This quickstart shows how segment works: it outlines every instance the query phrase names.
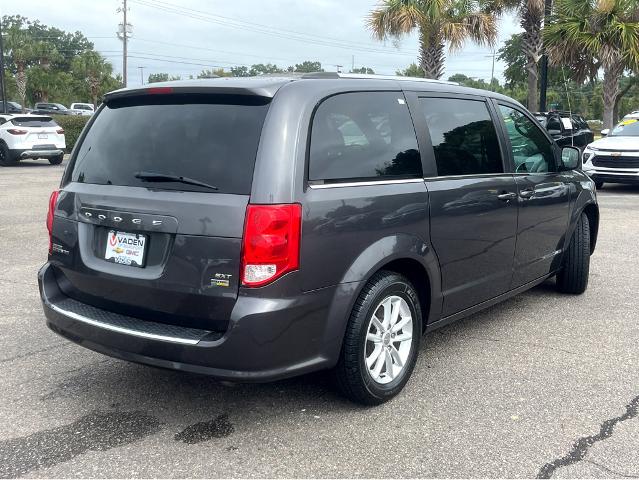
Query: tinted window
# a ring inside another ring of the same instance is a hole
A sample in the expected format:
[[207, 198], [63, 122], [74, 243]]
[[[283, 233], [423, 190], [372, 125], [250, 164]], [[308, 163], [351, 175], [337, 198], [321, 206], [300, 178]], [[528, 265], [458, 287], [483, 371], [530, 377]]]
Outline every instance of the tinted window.
[[540, 173], [556, 171], [554, 155], [551, 143], [539, 128], [527, 117], [521, 112], [508, 106], [500, 105], [500, 110], [504, 120], [511, 145], [516, 172], [521, 173]]
[[422, 177], [421, 161], [414, 129], [403, 94], [396, 92], [359, 92], [336, 95], [325, 100], [316, 111], [312, 126], [309, 165], [309, 180], [322, 180], [327, 181], [392, 177]]
[[194, 191], [211, 191], [201, 187], [175, 182], [149, 183], [135, 177], [135, 173], [148, 172], [186, 177], [218, 187], [220, 193], [250, 194], [254, 164], [263, 122], [268, 108], [268, 104], [250, 105], [238, 103], [220, 103], [207, 97], [158, 95], [138, 103], [107, 106], [99, 113], [78, 150], [70, 180], [83, 183], [119, 185]]
[[547, 130], [556, 130], [560, 131], [562, 130], [562, 126], [560, 121], [558, 117], [550, 117], [547, 122], [546, 126]]
[[12, 124], [17, 126], [32, 127], [52, 127], [57, 126], [56, 122], [49, 117], [20, 117], [14, 118], [11, 121]]
[[434, 151], [439, 176], [482, 174], [503, 172], [503, 166], [496, 131], [485, 102], [479, 101], [444, 98], [420, 98], [420, 103], [429, 129]]

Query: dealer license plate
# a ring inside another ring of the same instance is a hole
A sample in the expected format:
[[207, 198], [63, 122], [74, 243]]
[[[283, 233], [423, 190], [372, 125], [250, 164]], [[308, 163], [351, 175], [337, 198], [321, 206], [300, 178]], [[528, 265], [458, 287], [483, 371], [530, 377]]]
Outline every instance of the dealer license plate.
[[107, 234], [106, 250], [105, 255], [105, 260], [120, 264], [138, 267], [143, 267], [144, 263], [146, 240], [146, 236], [141, 234], [136, 234], [111, 230]]

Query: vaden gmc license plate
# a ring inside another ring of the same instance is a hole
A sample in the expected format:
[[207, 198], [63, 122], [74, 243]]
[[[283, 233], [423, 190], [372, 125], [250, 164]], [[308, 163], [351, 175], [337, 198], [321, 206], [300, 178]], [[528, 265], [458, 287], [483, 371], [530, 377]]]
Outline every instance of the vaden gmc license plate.
[[145, 254], [146, 236], [141, 234], [136, 234], [110, 230], [107, 236], [105, 260], [115, 263], [138, 267], [143, 267]]

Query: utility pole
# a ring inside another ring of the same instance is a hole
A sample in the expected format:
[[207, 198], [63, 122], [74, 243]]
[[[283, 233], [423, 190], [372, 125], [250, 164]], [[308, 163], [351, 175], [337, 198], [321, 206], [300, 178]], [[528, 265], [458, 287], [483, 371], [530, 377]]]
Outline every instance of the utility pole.
[[128, 54], [127, 50], [128, 46], [128, 37], [132, 30], [132, 26], [127, 21], [127, 15], [128, 9], [127, 4], [127, 0], [122, 0], [123, 6], [117, 9], [117, 13], [123, 13], [123, 23], [119, 25], [118, 33], [118, 37], [123, 41], [123, 70], [122, 74], [124, 87], [128, 86], [127, 85], [127, 58]]
[[496, 53], [494, 49], [493, 48], [493, 53], [490, 55], [485, 55], [486, 58], [491, 57], [492, 57], [492, 65], [490, 83], [489, 81], [491, 88], [492, 91], [493, 78], [494, 80], [495, 61]]
[[[548, 58], [544, 47], [544, 53], [541, 59], [540, 72], [540, 97], [539, 108], [541, 112], [546, 111], [548, 79]], [[544, 25], [546, 25], [552, 12], [552, 0], [545, 0], [544, 17]]]
[[2, 96], [2, 112], [7, 114], [7, 103], [6, 94], [5, 79], [4, 56], [3, 43], [1, 22], [0, 20], [0, 88]]
[[143, 71], [145, 67], [143, 66], [139, 66], [140, 72], [141, 84], [144, 85], [144, 80]]
[[355, 64], [355, 57], [356, 56], [352, 55], [352, 65], [351, 72], [353, 72], [355, 68], [354, 66]]

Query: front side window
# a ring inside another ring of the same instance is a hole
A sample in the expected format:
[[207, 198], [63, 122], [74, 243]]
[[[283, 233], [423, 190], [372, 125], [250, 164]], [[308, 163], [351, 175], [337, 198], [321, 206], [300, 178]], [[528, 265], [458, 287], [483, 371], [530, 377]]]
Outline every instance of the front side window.
[[556, 165], [552, 145], [545, 135], [531, 120], [518, 110], [504, 105], [499, 105], [500, 111], [503, 117], [511, 145], [515, 167], [517, 173], [539, 173], [552, 172], [556, 171]]
[[481, 101], [449, 98], [420, 98], [420, 105], [426, 120], [433, 146], [439, 176], [469, 175], [499, 173], [503, 172], [503, 165], [496, 131], [485, 102]]
[[313, 119], [311, 134], [309, 162], [309, 181], [333, 182], [343, 180], [357, 180], [395, 178], [413, 178], [422, 177], [422, 167], [414, 127], [403, 94], [398, 92], [357, 92], [336, 95], [325, 100], [318, 108]]

